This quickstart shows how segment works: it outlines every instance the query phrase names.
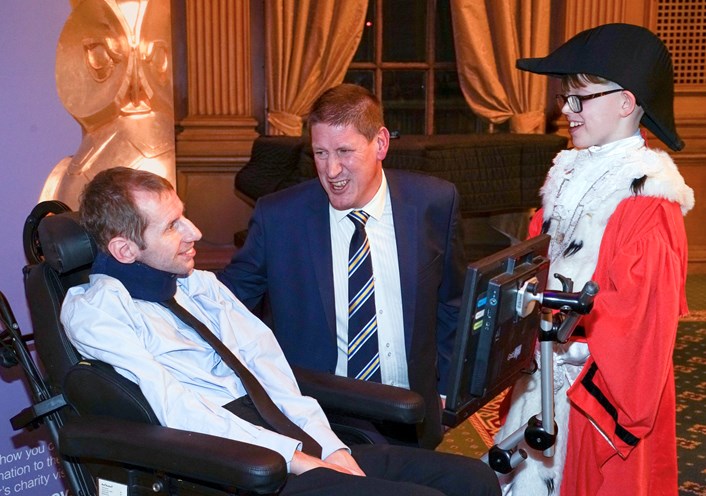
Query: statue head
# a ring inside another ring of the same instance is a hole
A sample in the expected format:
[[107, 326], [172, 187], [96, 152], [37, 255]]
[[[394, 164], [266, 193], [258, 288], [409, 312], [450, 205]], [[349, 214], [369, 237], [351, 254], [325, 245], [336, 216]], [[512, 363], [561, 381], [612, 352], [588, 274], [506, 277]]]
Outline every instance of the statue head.
[[171, 57], [171, 25], [169, 0], [73, 0], [73, 9], [63, 28], [58, 42], [55, 71], [59, 99], [81, 126], [83, 133], [82, 141], [76, 153], [58, 165], [47, 180], [41, 199], [54, 198], [75, 206], [82, 187], [102, 170], [117, 166], [149, 170], [175, 182], [174, 120]]

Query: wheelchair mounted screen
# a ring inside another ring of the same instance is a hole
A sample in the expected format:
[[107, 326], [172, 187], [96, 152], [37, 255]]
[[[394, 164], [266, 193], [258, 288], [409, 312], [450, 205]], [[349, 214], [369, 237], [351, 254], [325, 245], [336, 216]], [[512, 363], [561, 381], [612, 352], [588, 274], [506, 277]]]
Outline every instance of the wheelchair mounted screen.
[[535, 292], [543, 292], [546, 286], [549, 264], [547, 253], [550, 236], [542, 235], [510, 247], [468, 265], [450, 376], [445, 409], [443, 413], [443, 424], [450, 426], [456, 426], [514, 383], [523, 372], [531, 368], [540, 321], [540, 305], [532, 306], [530, 312], [518, 309], [518, 292], [529, 284]]

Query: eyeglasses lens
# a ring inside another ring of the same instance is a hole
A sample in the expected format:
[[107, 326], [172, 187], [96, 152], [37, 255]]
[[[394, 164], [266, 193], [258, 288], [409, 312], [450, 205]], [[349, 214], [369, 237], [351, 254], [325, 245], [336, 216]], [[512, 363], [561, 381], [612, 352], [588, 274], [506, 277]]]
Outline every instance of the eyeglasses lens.
[[574, 95], [567, 95], [558, 94], [556, 97], [557, 104], [560, 110], [562, 109], [565, 104], [568, 104], [570, 110], [575, 113], [580, 113], [582, 110], [582, 104], [581, 99]]
[[572, 112], [579, 113], [582, 111], [582, 102], [580, 98], [578, 96], [574, 95], [569, 95], [567, 98], [567, 102]]

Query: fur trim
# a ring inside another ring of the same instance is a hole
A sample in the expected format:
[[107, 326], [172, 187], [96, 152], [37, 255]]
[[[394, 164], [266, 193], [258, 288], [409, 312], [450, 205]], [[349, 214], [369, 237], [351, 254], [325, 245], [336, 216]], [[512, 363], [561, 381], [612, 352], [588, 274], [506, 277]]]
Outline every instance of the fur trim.
[[676, 165], [670, 156], [666, 152], [659, 150], [644, 150], [643, 155], [646, 164], [645, 171], [647, 178], [642, 195], [646, 196], [659, 197], [675, 202], [679, 204], [683, 215], [685, 215], [695, 206], [695, 199], [693, 189], [687, 186]]
[[[550, 249], [551, 273], [559, 273], [572, 278], [576, 289], [580, 289], [593, 275], [603, 234], [610, 217], [621, 201], [634, 195], [653, 196], [679, 203], [684, 215], [694, 206], [694, 192], [685, 183], [671, 157], [665, 152], [646, 148], [641, 137], [635, 136], [601, 147], [593, 147], [582, 150], [566, 150], [558, 154], [541, 191], [543, 198], [545, 228], [552, 237]], [[634, 182], [645, 177], [641, 191], [633, 192], [631, 188]], [[553, 289], [558, 289], [558, 282], [551, 280], [548, 285]]]

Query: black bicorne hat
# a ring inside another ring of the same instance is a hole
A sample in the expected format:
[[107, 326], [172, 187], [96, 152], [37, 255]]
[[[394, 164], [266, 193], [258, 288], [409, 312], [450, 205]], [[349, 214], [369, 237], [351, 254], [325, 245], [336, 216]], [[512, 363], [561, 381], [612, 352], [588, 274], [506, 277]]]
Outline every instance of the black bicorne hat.
[[676, 132], [673, 107], [674, 93], [673, 68], [669, 52], [660, 39], [646, 28], [628, 24], [617, 23], [604, 25], [581, 32], [545, 57], [518, 59], [515, 66], [519, 69], [556, 77], [573, 74], [591, 74], [607, 79], [632, 92], [645, 112], [641, 120], [642, 124], [673, 150], [680, 151], [685, 145]]

